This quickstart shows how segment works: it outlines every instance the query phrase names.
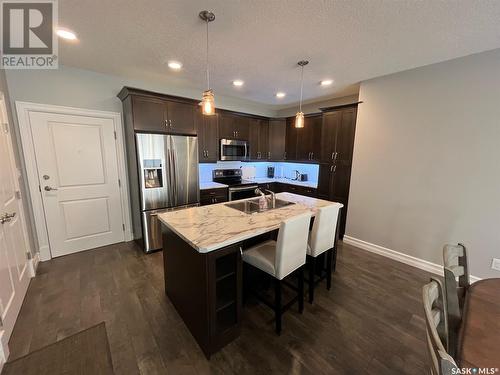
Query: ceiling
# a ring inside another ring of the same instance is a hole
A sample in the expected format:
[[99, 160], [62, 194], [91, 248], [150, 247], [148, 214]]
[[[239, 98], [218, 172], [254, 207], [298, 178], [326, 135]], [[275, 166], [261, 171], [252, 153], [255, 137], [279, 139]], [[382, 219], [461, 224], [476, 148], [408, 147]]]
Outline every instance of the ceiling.
[[[209, 0], [203, 1], [187, 0], [59, 0], [59, 24], [76, 32], [80, 38], [76, 44], [61, 40], [59, 46], [60, 64], [111, 74], [178, 87], [205, 89], [205, 23], [197, 17], [200, 10], [209, 9], [216, 13], [216, 21], [210, 24], [210, 58], [212, 87], [217, 95], [231, 96], [270, 105], [277, 109], [289, 106], [299, 101], [300, 71], [296, 64], [301, 59], [311, 60], [304, 73], [304, 100], [348, 95], [357, 92], [359, 82], [375, 77], [500, 47], [500, 1], [443, 0], [396, 1], [382, 0], [321, 1], [317, 0]], [[183, 62], [183, 69], [176, 73], [167, 67], [167, 60], [177, 60]], [[319, 80], [331, 78], [336, 82], [331, 87], [320, 87]], [[234, 88], [231, 83], [235, 78], [246, 81], [242, 88]], [[284, 91], [288, 95], [281, 100], [275, 97], [276, 91]]]

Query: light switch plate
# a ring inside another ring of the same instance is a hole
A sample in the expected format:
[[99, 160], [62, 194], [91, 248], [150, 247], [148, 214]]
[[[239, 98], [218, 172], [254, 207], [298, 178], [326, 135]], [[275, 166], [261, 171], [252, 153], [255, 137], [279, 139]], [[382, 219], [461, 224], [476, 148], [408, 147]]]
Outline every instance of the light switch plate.
[[493, 258], [491, 266], [491, 268], [495, 270], [500, 271], [500, 259], [497, 258]]

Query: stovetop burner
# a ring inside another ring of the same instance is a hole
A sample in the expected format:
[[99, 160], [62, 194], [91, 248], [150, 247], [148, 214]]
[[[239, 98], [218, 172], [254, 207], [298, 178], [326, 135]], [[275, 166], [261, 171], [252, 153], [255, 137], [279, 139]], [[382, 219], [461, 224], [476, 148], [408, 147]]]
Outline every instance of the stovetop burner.
[[213, 171], [213, 181], [219, 183], [224, 184], [230, 186], [255, 185], [255, 182], [248, 180], [242, 180], [242, 173], [241, 169], [217, 169]]

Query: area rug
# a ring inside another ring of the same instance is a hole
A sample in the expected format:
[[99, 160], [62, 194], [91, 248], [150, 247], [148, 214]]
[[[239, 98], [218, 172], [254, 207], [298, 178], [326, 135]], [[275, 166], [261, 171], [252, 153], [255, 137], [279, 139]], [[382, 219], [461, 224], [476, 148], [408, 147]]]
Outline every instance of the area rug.
[[110, 375], [114, 374], [105, 323], [103, 322], [49, 345], [5, 364], [1, 375], [98, 375]]

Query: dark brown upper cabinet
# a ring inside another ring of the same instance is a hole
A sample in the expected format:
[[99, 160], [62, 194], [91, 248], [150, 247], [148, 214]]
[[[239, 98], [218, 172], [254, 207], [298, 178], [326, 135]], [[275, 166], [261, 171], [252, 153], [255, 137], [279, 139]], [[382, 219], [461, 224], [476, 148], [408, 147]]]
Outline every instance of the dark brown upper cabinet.
[[188, 103], [183, 103], [158, 99], [150, 97], [132, 96], [132, 107], [134, 130], [139, 131], [191, 135], [196, 135], [196, 130], [194, 114], [195, 114], [195, 105]]
[[340, 111], [334, 111], [334, 112], [323, 113], [323, 119], [321, 139], [321, 161], [327, 163], [333, 163], [335, 156], [336, 144], [337, 136], [337, 132], [341, 119], [341, 115]]
[[249, 118], [249, 136], [250, 158], [254, 160], [266, 160], [270, 159], [269, 146], [269, 120]]
[[317, 161], [321, 159], [321, 138], [322, 118], [322, 114], [316, 114], [314, 115], [306, 116], [304, 122], [304, 128], [296, 129], [297, 139], [297, 148], [296, 159], [299, 161]]
[[197, 129], [198, 139], [199, 162], [217, 162], [218, 158], [218, 114], [211, 116], [204, 116], [201, 112], [197, 112], [195, 116], [195, 121]]
[[327, 163], [336, 163], [351, 164], [353, 151], [357, 110], [357, 107], [350, 107], [323, 113], [323, 120], [321, 138], [321, 161]]
[[295, 117], [291, 117], [286, 119], [286, 126], [285, 149], [285, 159], [290, 161], [297, 160], [297, 128], [295, 128]]
[[285, 159], [285, 150], [286, 128], [286, 119], [271, 119], [269, 122], [269, 134], [268, 145], [269, 159], [278, 161]]
[[354, 144], [355, 136], [355, 132], [357, 112], [357, 107], [352, 107], [341, 110], [341, 114], [342, 113], [340, 125], [337, 131], [337, 140], [336, 144], [337, 160], [343, 164], [351, 165], [352, 161]]
[[236, 114], [231, 113], [219, 112], [219, 134], [220, 138], [230, 139], [249, 140], [249, 118], [245, 116], [240, 116]]
[[164, 117], [166, 108], [164, 101], [148, 97], [132, 96], [132, 101], [133, 123], [134, 130], [141, 131], [163, 132], [167, 132], [168, 127]]
[[197, 112], [201, 112], [201, 110], [198, 106], [194, 106], [191, 104], [177, 102], [171, 101], [167, 101], [167, 114], [166, 119], [168, 120], [169, 128], [169, 133], [178, 134], [192, 135], [196, 135], [195, 114]]

